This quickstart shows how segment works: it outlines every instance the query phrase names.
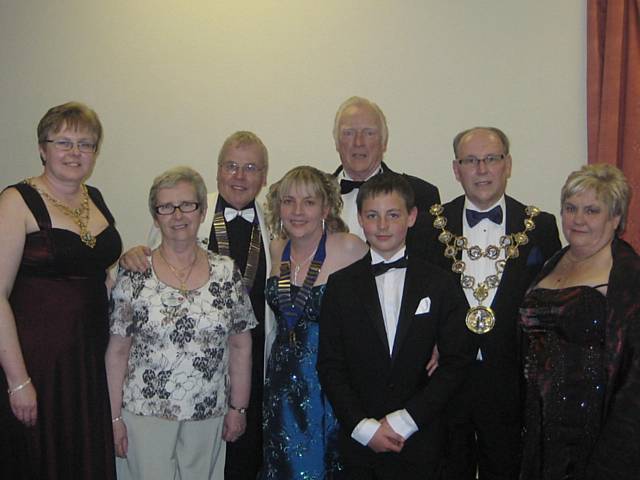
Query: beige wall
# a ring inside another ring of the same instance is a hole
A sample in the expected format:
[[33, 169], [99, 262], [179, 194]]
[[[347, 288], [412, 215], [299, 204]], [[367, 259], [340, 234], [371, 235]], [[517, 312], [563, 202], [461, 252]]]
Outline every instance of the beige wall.
[[501, 126], [512, 138], [513, 176], [508, 191], [520, 199], [557, 213], [560, 187], [566, 175], [586, 161], [585, 52], [585, 11], [584, 0], [322, 0], [206, 0], [0, 0], [0, 163], [3, 185], [40, 173], [34, 127], [47, 108], [71, 99], [85, 101], [100, 114], [107, 135], [91, 182], [102, 190], [117, 220], [127, 246], [144, 240], [150, 220], [145, 200], [152, 177], [174, 164], [189, 164], [202, 172], [211, 188], [215, 187], [215, 156], [225, 136], [238, 129], [251, 129], [261, 136], [271, 152], [270, 180], [274, 181], [293, 165], [310, 164], [332, 171], [338, 162], [330, 132], [336, 107], [346, 97], [357, 94], [376, 100], [387, 114], [390, 128], [388, 164], [436, 183], [447, 200], [460, 192], [452, 174], [450, 141], [457, 131], [476, 124]]

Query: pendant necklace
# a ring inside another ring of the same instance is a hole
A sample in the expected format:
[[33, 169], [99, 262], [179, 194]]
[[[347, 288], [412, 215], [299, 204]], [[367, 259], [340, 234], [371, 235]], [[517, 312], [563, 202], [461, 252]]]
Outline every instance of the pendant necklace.
[[[162, 259], [169, 268], [175, 277], [178, 281], [180, 285], [178, 289], [183, 296], [185, 296], [188, 290], [187, 285], [188, 280], [199, 257], [198, 252], [199, 249], [195, 251], [195, 255], [193, 260], [189, 266], [181, 269], [178, 269], [171, 264], [167, 260], [162, 253], [161, 249], [158, 247], [157, 251]], [[187, 270], [186, 274], [183, 276], [178, 273], [183, 271]]]
[[308, 258], [302, 262], [299, 262], [295, 260], [291, 252], [290, 256], [290, 260], [292, 264], [295, 264], [293, 278], [294, 276], [294, 285], [299, 285], [297, 280], [297, 276], [299, 273], [302, 267], [308, 263], [314, 257], [317, 250], [317, 246], [316, 248]]

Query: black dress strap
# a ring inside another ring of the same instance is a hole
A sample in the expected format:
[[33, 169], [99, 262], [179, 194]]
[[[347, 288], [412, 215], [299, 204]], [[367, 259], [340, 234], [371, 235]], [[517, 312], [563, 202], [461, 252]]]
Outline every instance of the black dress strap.
[[595, 289], [596, 289], [604, 287], [607, 287], [608, 285], [608, 283], [604, 283], [597, 285], [591, 287]]
[[25, 203], [33, 215], [37, 223], [40, 230], [46, 230], [51, 229], [51, 219], [43, 199], [37, 191], [27, 183], [22, 182], [8, 187], [6, 188], [15, 188], [21, 195]]
[[97, 188], [87, 185], [88, 194], [96, 206], [100, 211], [107, 221], [109, 225], [113, 226], [115, 224], [115, 220], [108, 208], [100, 192]]

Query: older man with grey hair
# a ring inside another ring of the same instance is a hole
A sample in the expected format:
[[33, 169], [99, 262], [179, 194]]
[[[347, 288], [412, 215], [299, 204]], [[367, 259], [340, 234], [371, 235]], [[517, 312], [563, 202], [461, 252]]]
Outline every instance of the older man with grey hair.
[[[341, 165], [334, 173], [340, 182], [342, 197], [344, 204], [342, 217], [349, 227], [350, 231], [364, 239], [364, 235], [357, 219], [356, 199], [359, 187], [367, 180], [377, 174], [391, 170], [383, 161], [388, 142], [388, 129], [385, 115], [377, 104], [363, 97], [353, 96], [344, 101], [338, 109], [335, 118], [333, 132], [336, 148], [340, 156]], [[431, 205], [440, 201], [438, 189], [434, 185], [414, 176], [403, 174], [414, 191], [416, 204], [419, 215], [417, 225], [421, 225], [421, 219], [426, 216]], [[411, 228], [407, 237], [407, 247], [409, 254], [424, 256], [424, 241], [416, 235], [417, 228]]]

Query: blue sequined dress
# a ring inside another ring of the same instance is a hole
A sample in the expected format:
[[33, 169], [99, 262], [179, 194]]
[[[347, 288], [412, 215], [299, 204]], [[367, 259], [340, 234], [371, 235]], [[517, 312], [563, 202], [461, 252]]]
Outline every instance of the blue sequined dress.
[[[322, 392], [316, 370], [318, 343], [320, 306], [326, 285], [313, 286], [304, 309], [304, 313], [294, 327], [295, 341], [291, 343], [287, 326], [279, 312], [277, 277], [270, 277], [267, 282], [266, 294], [268, 303], [277, 315], [277, 334], [268, 362], [266, 380], [264, 388], [263, 428], [264, 442], [264, 458], [261, 478], [271, 480], [325, 480], [342, 478], [337, 449], [338, 424], [328, 401]], [[299, 287], [292, 286], [291, 297], [295, 296]]]
[[597, 289], [587, 286], [578, 286], [556, 290], [539, 288], [531, 291], [525, 298], [520, 311], [522, 328], [528, 340], [528, 347], [525, 357], [525, 373], [527, 384], [523, 457], [520, 480], [579, 480], [584, 478], [586, 466], [600, 431], [603, 415], [603, 403], [606, 378], [604, 354], [606, 299]]

